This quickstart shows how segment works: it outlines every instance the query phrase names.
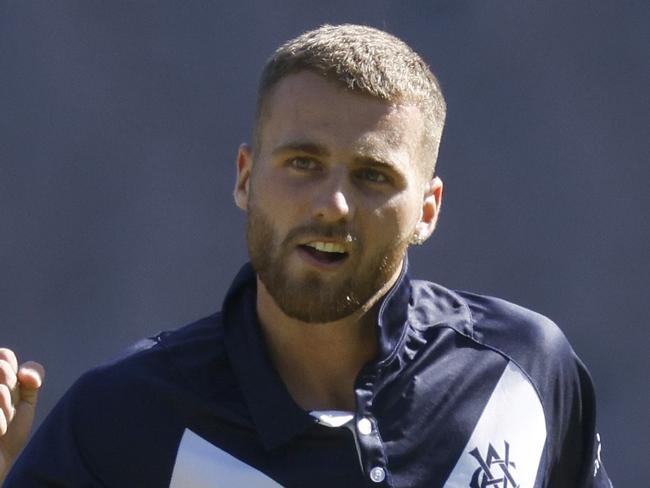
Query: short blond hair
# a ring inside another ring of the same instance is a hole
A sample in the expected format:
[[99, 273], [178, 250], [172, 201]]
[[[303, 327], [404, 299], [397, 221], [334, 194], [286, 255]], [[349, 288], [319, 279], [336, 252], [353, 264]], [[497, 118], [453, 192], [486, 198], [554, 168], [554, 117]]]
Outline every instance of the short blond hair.
[[335, 26], [325, 25], [303, 34], [279, 47], [265, 64], [258, 87], [255, 120], [255, 146], [259, 145], [261, 129], [265, 113], [265, 104], [272, 89], [278, 82], [289, 75], [302, 71], [311, 71], [338, 82], [351, 91], [392, 103], [404, 103], [413, 104], [421, 110], [425, 120], [423, 151], [426, 172], [432, 177], [435, 168], [446, 112], [446, 104], [438, 81], [422, 58], [405, 43], [396, 37], [378, 29], [360, 25], [343, 24]]

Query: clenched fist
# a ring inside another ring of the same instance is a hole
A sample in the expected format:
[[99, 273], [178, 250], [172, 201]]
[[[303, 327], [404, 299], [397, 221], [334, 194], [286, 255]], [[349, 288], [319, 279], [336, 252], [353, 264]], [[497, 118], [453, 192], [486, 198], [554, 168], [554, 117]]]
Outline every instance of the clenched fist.
[[19, 366], [16, 356], [10, 349], [0, 348], [0, 484], [1, 486], [12, 464], [26, 443], [33, 421], [38, 392], [44, 379], [44, 369], [40, 364], [33, 362], [27, 362]]

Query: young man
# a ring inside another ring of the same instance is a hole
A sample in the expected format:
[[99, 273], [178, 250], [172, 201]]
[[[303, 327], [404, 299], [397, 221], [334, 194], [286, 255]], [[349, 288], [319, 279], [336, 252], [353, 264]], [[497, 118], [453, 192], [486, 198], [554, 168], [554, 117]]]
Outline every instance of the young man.
[[221, 312], [179, 330], [163, 333], [139, 345], [125, 358], [85, 374], [60, 401], [15, 464], [5, 486], [335, 487], [610, 487], [600, 460], [590, 377], [557, 327], [540, 315], [499, 299], [451, 291], [436, 284], [408, 279], [407, 250], [410, 245], [423, 243], [432, 234], [439, 214], [443, 187], [434, 170], [446, 108], [438, 83], [422, 59], [400, 40], [368, 26], [323, 26], [281, 46], [265, 66], [259, 86], [254, 145], [239, 147], [235, 203], [247, 213], [250, 265], [245, 265], [233, 282]]

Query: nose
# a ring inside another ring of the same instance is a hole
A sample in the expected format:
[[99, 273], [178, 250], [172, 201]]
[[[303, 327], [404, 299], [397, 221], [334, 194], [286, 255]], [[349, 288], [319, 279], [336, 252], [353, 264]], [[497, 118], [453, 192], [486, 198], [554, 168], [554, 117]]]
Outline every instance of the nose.
[[332, 174], [322, 182], [319, 188], [314, 190], [313, 207], [313, 212], [316, 219], [330, 223], [341, 221], [348, 221], [351, 217], [353, 213], [353, 208], [350, 189], [347, 184], [343, 175]]

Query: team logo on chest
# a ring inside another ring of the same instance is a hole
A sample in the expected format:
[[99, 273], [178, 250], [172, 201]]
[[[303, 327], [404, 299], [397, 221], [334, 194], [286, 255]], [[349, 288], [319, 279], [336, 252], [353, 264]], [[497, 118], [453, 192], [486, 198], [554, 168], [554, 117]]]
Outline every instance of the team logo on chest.
[[515, 481], [514, 474], [516, 467], [515, 462], [510, 460], [510, 447], [507, 441], [504, 441], [504, 448], [502, 456], [490, 443], [485, 457], [483, 457], [477, 446], [468, 453], [475, 458], [479, 465], [473, 474], [468, 488], [519, 488], [520, 485]]

